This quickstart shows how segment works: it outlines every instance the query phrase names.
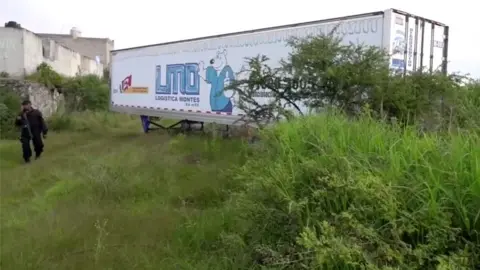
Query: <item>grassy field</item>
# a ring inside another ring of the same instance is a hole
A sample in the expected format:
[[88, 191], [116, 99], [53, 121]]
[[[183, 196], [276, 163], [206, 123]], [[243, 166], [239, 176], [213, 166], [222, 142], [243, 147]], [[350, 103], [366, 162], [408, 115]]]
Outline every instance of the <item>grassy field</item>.
[[29, 165], [22, 164], [19, 141], [1, 141], [1, 269], [204, 269], [227, 269], [222, 264], [222, 255], [210, 247], [224, 226], [235, 223], [227, 211], [220, 207], [227, 198], [231, 182], [225, 170], [239, 163], [242, 145], [235, 141], [224, 141], [220, 143], [197, 136], [172, 136], [158, 132], [146, 135], [142, 133], [139, 120], [126, 117], [106, 117], [107, 128], [101, 129], [98, 118], [89, 123], [99, 123], [88, 131], [87, 118], [78, 123], [61, 123], [56, 125], [73, 125], [77, 131], [54, 132], [47, 138], [45, 156]]
[[347, 269], [472, 269], [478, 266], [480, 255], [480, 137], [474, 132], [420, 135], [413, 129], [400, 129], [384, 125], [367, 118], [354, 122], [339, 116], [314, 117], [285, 124], [265, 133], [263, 143], [254, 148], [247, 146], [238, 139], [215, 139], [198, 135], [170, 135], [160, 132], [142, 134], [139, 119], [109, 114], [99, 114], [54, 120], [51, 127], [64, 132], [52, 132], [46, 142], [47, 148], [43, 158], [28, 165], [21, 164], [19, 141], [0, 141], [1, 182], [1, 269], [223, 269], [274, 269]]

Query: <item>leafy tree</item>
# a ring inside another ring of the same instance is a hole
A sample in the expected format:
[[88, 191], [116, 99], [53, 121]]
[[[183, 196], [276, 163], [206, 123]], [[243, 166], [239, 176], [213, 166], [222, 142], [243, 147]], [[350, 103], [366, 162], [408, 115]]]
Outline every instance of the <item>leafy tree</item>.
[[[279, 68], [271, 68], [267, 63], [270, 59], [264, 55], [246, 59], [249, 68], [244, 71], [248, 73], [244, 79], [237, 80], [231, 87], [240, 95], [239, 107], [246, 112], [245, 121], [252, 121], [259, 125], [272, 122], [282, 118], [290, 118], [294, 115], [301, 115], [309, 111], [317, 112], [324, 108], [332, 106], [339, 107], [349, 114], [353, 114], [359, 111], [361, 107], [368, 103], [369, 99], [383, 81], [389, 74], [387, 63], [387, 54], [381, 50], [375, 47], [353, 44], [343, 45], [340, 37], [335, 37], [332, 34], [321, 36], [290, 40], [288, 44], [293, 49], [288, 58], [281, 61]], [[260, 89], [268, 90], [269, 97], [267, 102], [261, 103], [255, 98]]]
[[[379, 119], [396, 119], [403, 124], [413, 124], [419, 122], [429, 122], [425, 125], [444, 125], [445, 119], [465, 118], [466, 111], [460, 109], [459, 101], [467, 102], [467, 98], [459, 95], [467, 95], [468, 91], [460, 91], [462, 81], [465, 77], [458, 74], [445, 75], [438, 71], [432, 73], [421, 70], [405, 74], [392, 72], [388, 66], [389, 55], [377, 47], [360, 44], [343, 44], [341, 38], [330, 34], [302, 39], [292, 39], [287, 43], [293, 50], [286, 59], [282, 59], [278, 68], [273, 68], [267, 54], [245, 59], [247, 67], [239, 74], [239, 78], [229, 88], [235, 90], [240, 98], [237, 106], [246, 113], [241, 120], [261, 127], [281, 119], [290, 119], [296, 115], [320, 111], [334, 107], [351, 116], [359, 115], [366, 107]], [[455, 120], [456, 123], [465, 124], [466, 120]], [[259, 96], [269, 96], [260, 100]]]

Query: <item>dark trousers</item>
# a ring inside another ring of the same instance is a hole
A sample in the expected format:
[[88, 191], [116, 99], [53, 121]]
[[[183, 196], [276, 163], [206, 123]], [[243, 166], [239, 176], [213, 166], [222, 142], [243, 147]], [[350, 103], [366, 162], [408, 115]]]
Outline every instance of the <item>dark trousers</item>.
[[41, 134], [36, 134], [32, 136], [32, 138], [27, 137], [23, 137], [21, 138], [23, 157], [25, 161], [31, 160], [30, 159], [32, 155], [32, 150], [30, 145], [30, 141], [32, 141], [34, 150], [37, 157], [39, 157], [43, 151], [44, 145], [42, 139]]

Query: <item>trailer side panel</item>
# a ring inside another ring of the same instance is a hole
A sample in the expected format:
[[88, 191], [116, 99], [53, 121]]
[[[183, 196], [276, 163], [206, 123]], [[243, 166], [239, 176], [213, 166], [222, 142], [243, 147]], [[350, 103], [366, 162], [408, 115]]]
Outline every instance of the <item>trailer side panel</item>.
[[[238, 79], [241, 71], [245, 68], [245, 58], [264, 54], [270, 58], [270, 66], [277, 67], [281, 59], [287, 57], [291, 49], [285, 45], [290, 36], [303, 37], [328, 33], [333, 30], [339, 35], [343, 36], [343, 42], [347, 44], [351, 42], [383, 47], [384, 37], [384, 28], [383, 13], [374, 15], [364, 16], [334, 21], [290, 27], [212, 38], [117, 51], [112, 54], [112, 80], [111, 109], [114, 111], [197, 121], [231, 124], [244, 114], [235, 105], [237, 101], [235, 93], [221, 90], [232, 80]], [[265, 103], [268, 99], [268, 92], [259, 90], [258, 100]]]

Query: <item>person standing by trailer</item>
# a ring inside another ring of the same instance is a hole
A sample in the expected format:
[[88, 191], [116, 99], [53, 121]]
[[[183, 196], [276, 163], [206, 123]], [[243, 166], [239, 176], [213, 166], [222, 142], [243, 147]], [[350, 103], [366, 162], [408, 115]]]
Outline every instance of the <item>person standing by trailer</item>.
[[28, 100], [22, 101], [21, 111], [17, 117], [15, 123], [15, 125], [21, 128], [21, 132], [20, 139], [22, 146], [23, 157], [25, 162], [29, 164], [32, 154], [32, 149], [31, 151], [30, 141], [32, 141], [35, 153], [35, 159], [38, 159], [41, 155], [43, 151], [44, 146], [42, 138], [46, 138], [47, 132], [48, 134], [48, 129], [42, 114], [39, 110], [32, 108], [31, 102]]

